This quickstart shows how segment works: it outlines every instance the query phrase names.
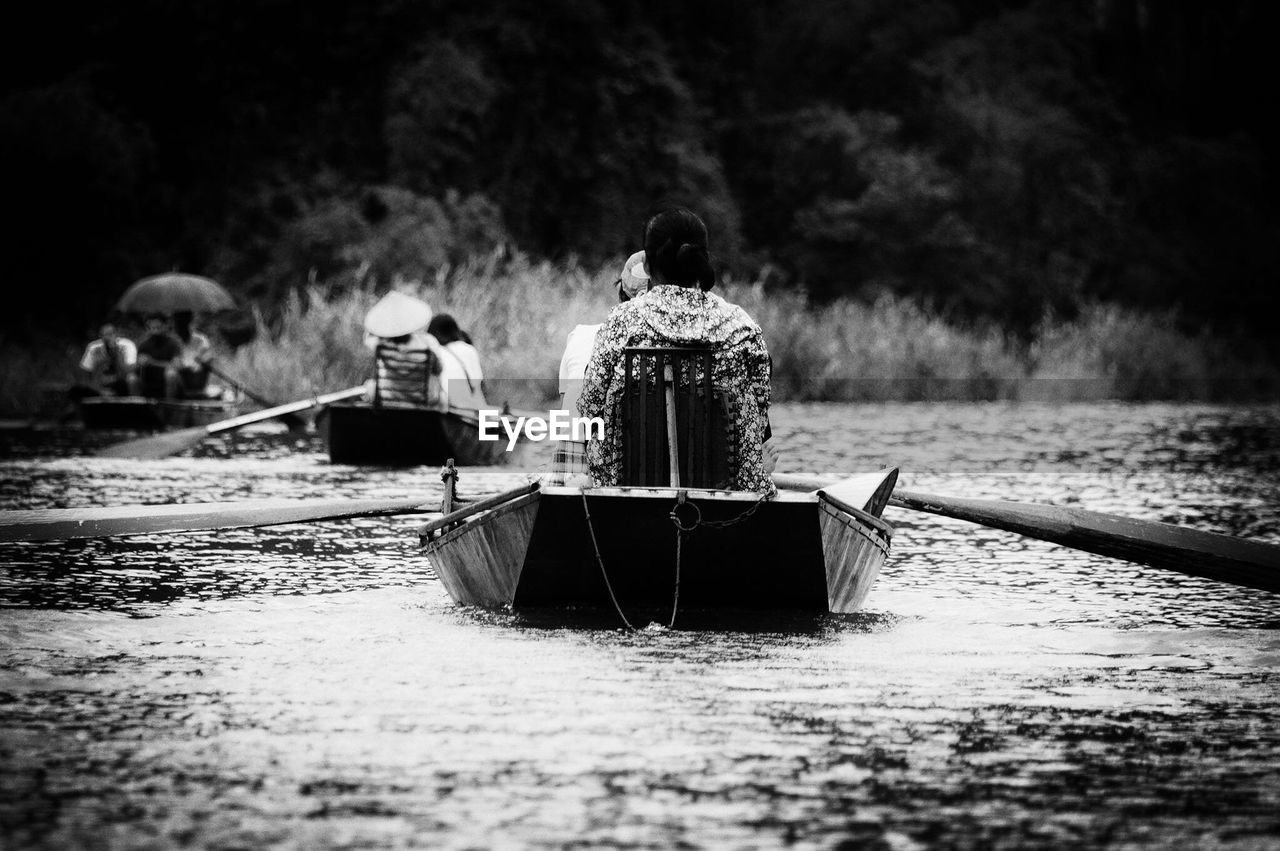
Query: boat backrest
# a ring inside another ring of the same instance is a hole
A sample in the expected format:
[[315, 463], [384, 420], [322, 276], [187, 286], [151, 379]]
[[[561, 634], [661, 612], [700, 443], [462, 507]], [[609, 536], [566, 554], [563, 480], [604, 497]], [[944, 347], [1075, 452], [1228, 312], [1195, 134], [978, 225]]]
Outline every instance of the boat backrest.
[[670, 371], [674, 401], [681, 487], [730, 488], [736, 472], [736, 396], [712, 384], [713, 350], [709, 348], [629, 347], [624, 350], [624, 386], [618, 418], [623, 458], [621, 484], [637, 486], [670, 486], [670, 476], [667, 422], [667, 366]]
[[149, 363], [141, 365], [138, 369], [139, 385], [140, 394], [149, 398], [162, 399], [166, 398], [168, 394], [168, 383], [166, 377], [166, 367], [162, 364]]
[[419, 407], [437, 408], [444, 404], [436, 358], [433, 352], [424, 348], [407, 348], [393, 344], [379, 344], [375, 350], [375, 379], [374, 406]]

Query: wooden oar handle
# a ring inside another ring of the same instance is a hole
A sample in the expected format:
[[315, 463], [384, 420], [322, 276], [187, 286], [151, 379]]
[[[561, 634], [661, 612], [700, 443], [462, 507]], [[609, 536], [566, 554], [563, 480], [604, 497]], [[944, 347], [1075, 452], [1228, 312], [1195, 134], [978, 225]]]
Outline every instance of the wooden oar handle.
[[16, 510], [0, 511], [0, 541], [41, 541], [266, 526], [367, 516], [426, 512], [432, 510], [421, 498], [413, 499], [370, 499], [252, 500], [239, 502], [120, 506], [71, 509]]
[[322, 395], [253, 412], [216, 423], [207, 427], [207, 433], [212, 434], [234, 429], [246, 425], [289, 414], [296, 413], [315, 407], [330, 404], [359, 396], [365, 392], [363, 385]]

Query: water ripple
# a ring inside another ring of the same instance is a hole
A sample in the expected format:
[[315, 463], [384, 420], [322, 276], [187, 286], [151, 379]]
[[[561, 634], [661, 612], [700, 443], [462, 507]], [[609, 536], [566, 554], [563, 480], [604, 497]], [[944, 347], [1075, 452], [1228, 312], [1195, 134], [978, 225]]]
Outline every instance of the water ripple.
[[[890, 509], [897, 531], [892, 555], [861, 614], [681, 617], [681, 629], [623, 630], [609, 612], [494, 612], [454, 607], [414, 549], [414, 517], [0, 547], [0, 845], [7, 847], [762, 847], [1270, 846], [1280, 831], [1280, 604], [1275, 596], [1126, 564], [943, 518]], [[1080, 506], [1280, 542], [1280, 409], [1201, 406], [1016, 406], [1000, 405], [781, 406], [774, 419], [788, 469], [862, 469], [901, 463], [904, 485], [921, 491]], [[313, 439], [263, 434], [205, 443], [192, 457], [130, 463], [83, 457], [97, 437], [8, 438], [0, 462], [0, 506], [43, 507], [275, 497], [439, 497], [437, 472], [330, 466]], [[528, 470], [463, 471], [463, 489], [478, 494], [513, 486]]]

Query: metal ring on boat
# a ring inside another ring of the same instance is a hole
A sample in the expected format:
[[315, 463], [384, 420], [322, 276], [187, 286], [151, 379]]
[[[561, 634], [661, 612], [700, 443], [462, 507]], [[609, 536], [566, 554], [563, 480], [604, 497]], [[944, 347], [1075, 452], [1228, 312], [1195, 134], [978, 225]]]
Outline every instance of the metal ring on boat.
[[[672, 509], [669, 515], [670, 519], [680, 532], [690, 532], [697, 528], [701, 523], [702, 519], [701, 511], [696, 503], [681, 500]], [[693, 514], [692, 522], [686, 525], [682, 520], [678, 512], [682, 508], [687, 508], [692, 510]]]

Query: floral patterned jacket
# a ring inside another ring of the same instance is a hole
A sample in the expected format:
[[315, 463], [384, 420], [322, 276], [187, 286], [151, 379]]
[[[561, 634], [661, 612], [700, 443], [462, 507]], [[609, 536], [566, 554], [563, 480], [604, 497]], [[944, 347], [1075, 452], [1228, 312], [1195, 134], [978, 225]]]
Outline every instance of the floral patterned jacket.
[[701, 343], [714, 345], [712, 382], [736, 395], [739, 407], [737, 427], [739, 469], [735, 480], [735, 488], [771, 495], [777, 491], [762, 465], [762, 446], [770, 401], [770, 361], [760, 328], [741, 308], [697, 289], [665, 285], [654, 287], [642, 297], [616, 306], [599, 332], [586, 372], [578, 408], [582, 416], [602, 418], [606, 424], [603, 440], [592, 439], [587, 445], [587, 459], [593, 480], [599, 486], [617, 485], [621, 475], [622, 453], [616, 414], [624, 382], [624, 349], [631, 346], [682, 346]]

